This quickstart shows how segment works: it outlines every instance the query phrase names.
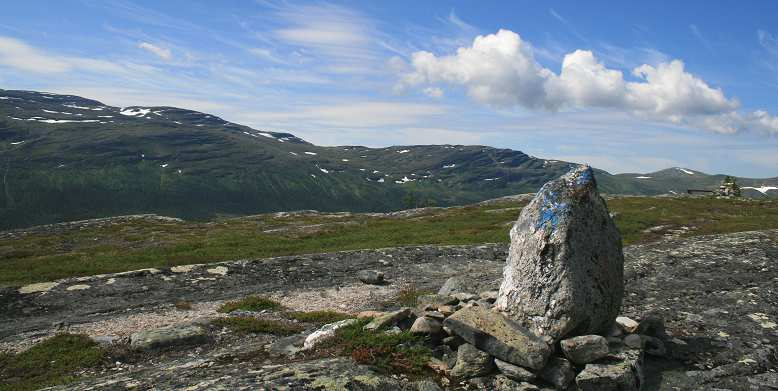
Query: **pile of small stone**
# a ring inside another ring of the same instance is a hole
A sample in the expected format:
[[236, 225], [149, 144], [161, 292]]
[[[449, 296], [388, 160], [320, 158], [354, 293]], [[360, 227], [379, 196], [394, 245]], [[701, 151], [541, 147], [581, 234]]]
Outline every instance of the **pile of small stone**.
[[[582, 335], [564, 339], [553, 345], [493, 308], [498, 291], [488, 291], [477, 294], [458, 292], [450, 295], [434, 294], [419, 296], [417, 308], [405, 308], [390, 312], [365, 311], [357, 316], [374, 318], [363, 328], [377, 332], [394, 333], [408, 330], [414, 334], [425, 336], [432, 344], [433, 357], [427, 365], [440, 375], [445, 387], [462, 387], [474, 389], [505, 390], [566, 390], [570, 389], [587, 390], [640, 390], [643, 383], [643, 354], [665, 355], [662, 321], [651, 317], [640, 323], [626, 317], [618, 317], [606, 335]], [[344, 321], [321, 328], [327, 332], [353, 322]], [[323, 340], [322, 333], [314, 333], [316, 340]], [[312, 337], [305, 348], [313, 348]]]

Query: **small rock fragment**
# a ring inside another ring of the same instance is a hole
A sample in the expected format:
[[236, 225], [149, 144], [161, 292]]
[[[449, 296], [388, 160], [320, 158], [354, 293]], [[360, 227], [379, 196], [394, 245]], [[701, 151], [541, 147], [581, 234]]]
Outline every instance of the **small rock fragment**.
[[608, 355], [609, 351], [609, 346], [608, 341], [604, 337], [597, 335], [587, 335], [583, 336], [579, 336], [563, 340], [559, 343], [565, 356], [574, 363], [581, 365], [593, 362]]
[[198, 325], [186, 324], [150, 330], [145, 330], [134, 333], [130, 336], [130, 346], [135, 349], [140, 350], [149, 350], [172, 346], [187, 345], [191, 345], [203, 343], [207, 340], [207, 335], [204, 329]]
[[447, 279], [443, 285], [438, 292], [438, 295], [442, 295], [446, 296], [461, 292], [471, 292], [473, 287], [471, 283], [463, 277], [459, 276], [455, 276]]
[[458, 347], [456, 364], [451, 372], [451, 376], [460, 379], [465, 379], [488, 375], [494, 371], [495, 366], [493, 357], [469, 344], [464, 344]]
[[484, 300], [488, 301], [492, 303], [497, 299], [498, 293], [499, 291], [495, 290], [491, 290], [489, 291], [485, 291], [480, 293], [479, 296], [482, 300]]
[[618, 316], [615, 321], [617, 326], [622, 330], [627, 333], [635, 333], [639, 327], [639, 323], [635, 321], [630, 318], [622, 316]]
[[621, 356], [622, 361], [614, 363], [600, 364], [587, 364], [582, 372], [576, 376], [576, 383], [580, 391], [638, 391], [643, 383], [642, 370], [642, 356], [636, 351], [631, 351]]
[[642, 349], [644, 345], [644, 340], [637, 334], [628, 334], [623, 340], [624, 345], [630, 348], [637, 349]]
[[367, 310], [369, 311], [364, 311], [360, 312], [357, 316], [358, 319], [372, 318], [376, 318], [385, 314], [385, 312], [379, 311]]
[[411, 314], [410, 308], [405, 308], [400, 310], [392, 312], [385, 313], [382, 315], [375, 318], [369, 323], [363, 327], [364, 330], [375, 331], [389, 326], [394, 325], [403, 320], [408, 318]]
[[410, 329], [410, 332], [414, 334], [429, 335], [439, 335], [442, 331], [442, 325], [440, 321], [426, 316], [424, 316], [416, 319]]
[[495, 359], [495, 363], [500, 372], [509, 378], [516, 381], [523, 382], [528, 382], [533, 380], [537, 377], [534, 373], [522, 367], [497, 359]]
[[507, 377], [508, 376], [498, 375], [494, 377], [493, 390], [498, 391], [540, 391], [540, 388], [532, 384], [525, 382], [518, 382]]
[[380, 285], [384, 283], [384, 273], [380, 271], [372, 270], [362, 270], [357, 273], [357, 278], [362, 282], [366, 284], [376, 285]]
[[548, 363], [539, 373], [540, 378], [553, 385], [558, 389], [562, 390], [566, 390], [576, 377], [575, 371], [570, 361], [560, 357], [552, 357], [548, 362]]
[[358, 321], [355, 319], [346, 319], [334, 323], [326, 324], [306, 337], [303, 346], [304, 349], [311, 349], [323, 341], [328, 339], [334, 337], [338, 329], [351, 325]]
[[418, 381], [415, 385], [416, 391], [442, 391], [442, 389], [438, 384], [431, 380], [425, 380], [421, 381]]

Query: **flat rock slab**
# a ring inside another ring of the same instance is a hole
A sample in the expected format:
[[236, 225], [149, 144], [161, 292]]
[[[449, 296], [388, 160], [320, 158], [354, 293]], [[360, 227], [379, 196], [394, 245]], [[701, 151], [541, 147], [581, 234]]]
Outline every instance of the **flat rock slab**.
[[444, 325], [467, 342], [501, 360], [517, 365], [537, 370], [542, 368], [551, 354], [551, 348], [541, 339], [514, 321], [500, 314], [481, 307], [474, 306], [462, 309], [456, 312], [444, 321]]
[[150, 330], [146, 330], [133, 333], [130, 337], [130, 345], [133, 349], [142, 350], [149, 350], [175, 346], [194, 345], [207, 342], [207, 334], [204, 328], [198, 325], [188, 324]]
[[[23, 287], [0, 288], [0, 342], [15, 335], [49, 329], [58, 323], [73, 324], [98, 321], [120, 314], [151, 312], [180, 301], [195, 302], [233, 299], [250, 294], [325, 289], [354, 283], [354, 277], [358, 271], [366, 269], [381, 269], [396, 280], [414, 284], [421, 288], [428, 287], [437, 289], [449, 276], [465, 272], [481, 285], [495, 284], [507, 254], [505, 245], [500, 244], [473, 246], [424, 246], [350, 251], [225, 262], [214, 264], [188, 265], [65, 279], [52, 282], [33, 284]], [[88, 289], [68, 290], [67, 287], [89, 285]], [[391, 265], [387, 266], [381, 263], [381, 259], [391, 259]]]

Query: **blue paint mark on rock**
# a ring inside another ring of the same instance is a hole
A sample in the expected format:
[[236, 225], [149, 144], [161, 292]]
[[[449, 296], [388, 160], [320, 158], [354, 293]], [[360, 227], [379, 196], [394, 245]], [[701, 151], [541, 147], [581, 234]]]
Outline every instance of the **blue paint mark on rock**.
[[553, 191], [549, 191], [545, 194], [543, 194], [543, 199], [540, 216], [535, 226], [535, 230], [543, 228], [548, 224], [550, 225], [551, 232], [555, 231], [559, 223], [560, 216], [563, 216], [567, 209], [567, 203], [559, 203], [556, 199], [556, 195]]
[[581, 172], [576, 181], [576, 185], [579, 186], [583, 186], [589, 184], [593, 179], [593, 175], [592, 171], [590, 167], [587, 167], [587, 169]]

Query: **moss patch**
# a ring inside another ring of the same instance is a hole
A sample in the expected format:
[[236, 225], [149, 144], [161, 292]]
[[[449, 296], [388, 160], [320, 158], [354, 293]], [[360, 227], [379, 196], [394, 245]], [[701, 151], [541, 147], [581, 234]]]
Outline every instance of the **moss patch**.
[[228, 317], [215, 319], [212, 323], [216, 325], [226, 327], [235, 332], [242, 333], [263, 333], [284, 336], [292, 335], [300, 332], [305, 329], [300, 325], [289, 322], [269, 319], [261, 319], [249, 317]]
[[352, 315], [333, 311], [311, 311], [307, 312], [295, 311], [285, 313], [286, 317], [302, 322], [311, 323], [322, 325], [332, 323], [354, 317]]
[[382, 331], [374, 332], [363, 330], [363, 327], [371, 320], [363, 319], [351, 325], [346, 326], [338, 330], [335, 337], [323, 344], [320, 349], [330, 354], [335, 353], [349, 356], [358, 363], [373, 366], [381, 373], [390, 374], [400, 373], [415, 376], [421, 376], [427, 372], [426, 365], [431, 356], [431, 351], [425, 344], [424, 338], [412, 334], [408, 331], [392, 334], [388, 334]]
[[74, 334], [59, 334], [35, 345], [27, 350], [15, 355], [8, 355], [0, 356], [0, 390], [31, 390], [54, 385], [68, 383], [74, 379], [73, 374], [76, 370], [98, 366], [106, 356], [106, 352], [87, 336]]
[[274, 310], [278, 310], [283, 308], [281, 304], [269, 298], [258, 296], [248, 296], [244, 298], [236, 301], [230, 301], [225, 303], [219, 308], [219, 312], [228, 313], [237, 310], [251, 311]]

